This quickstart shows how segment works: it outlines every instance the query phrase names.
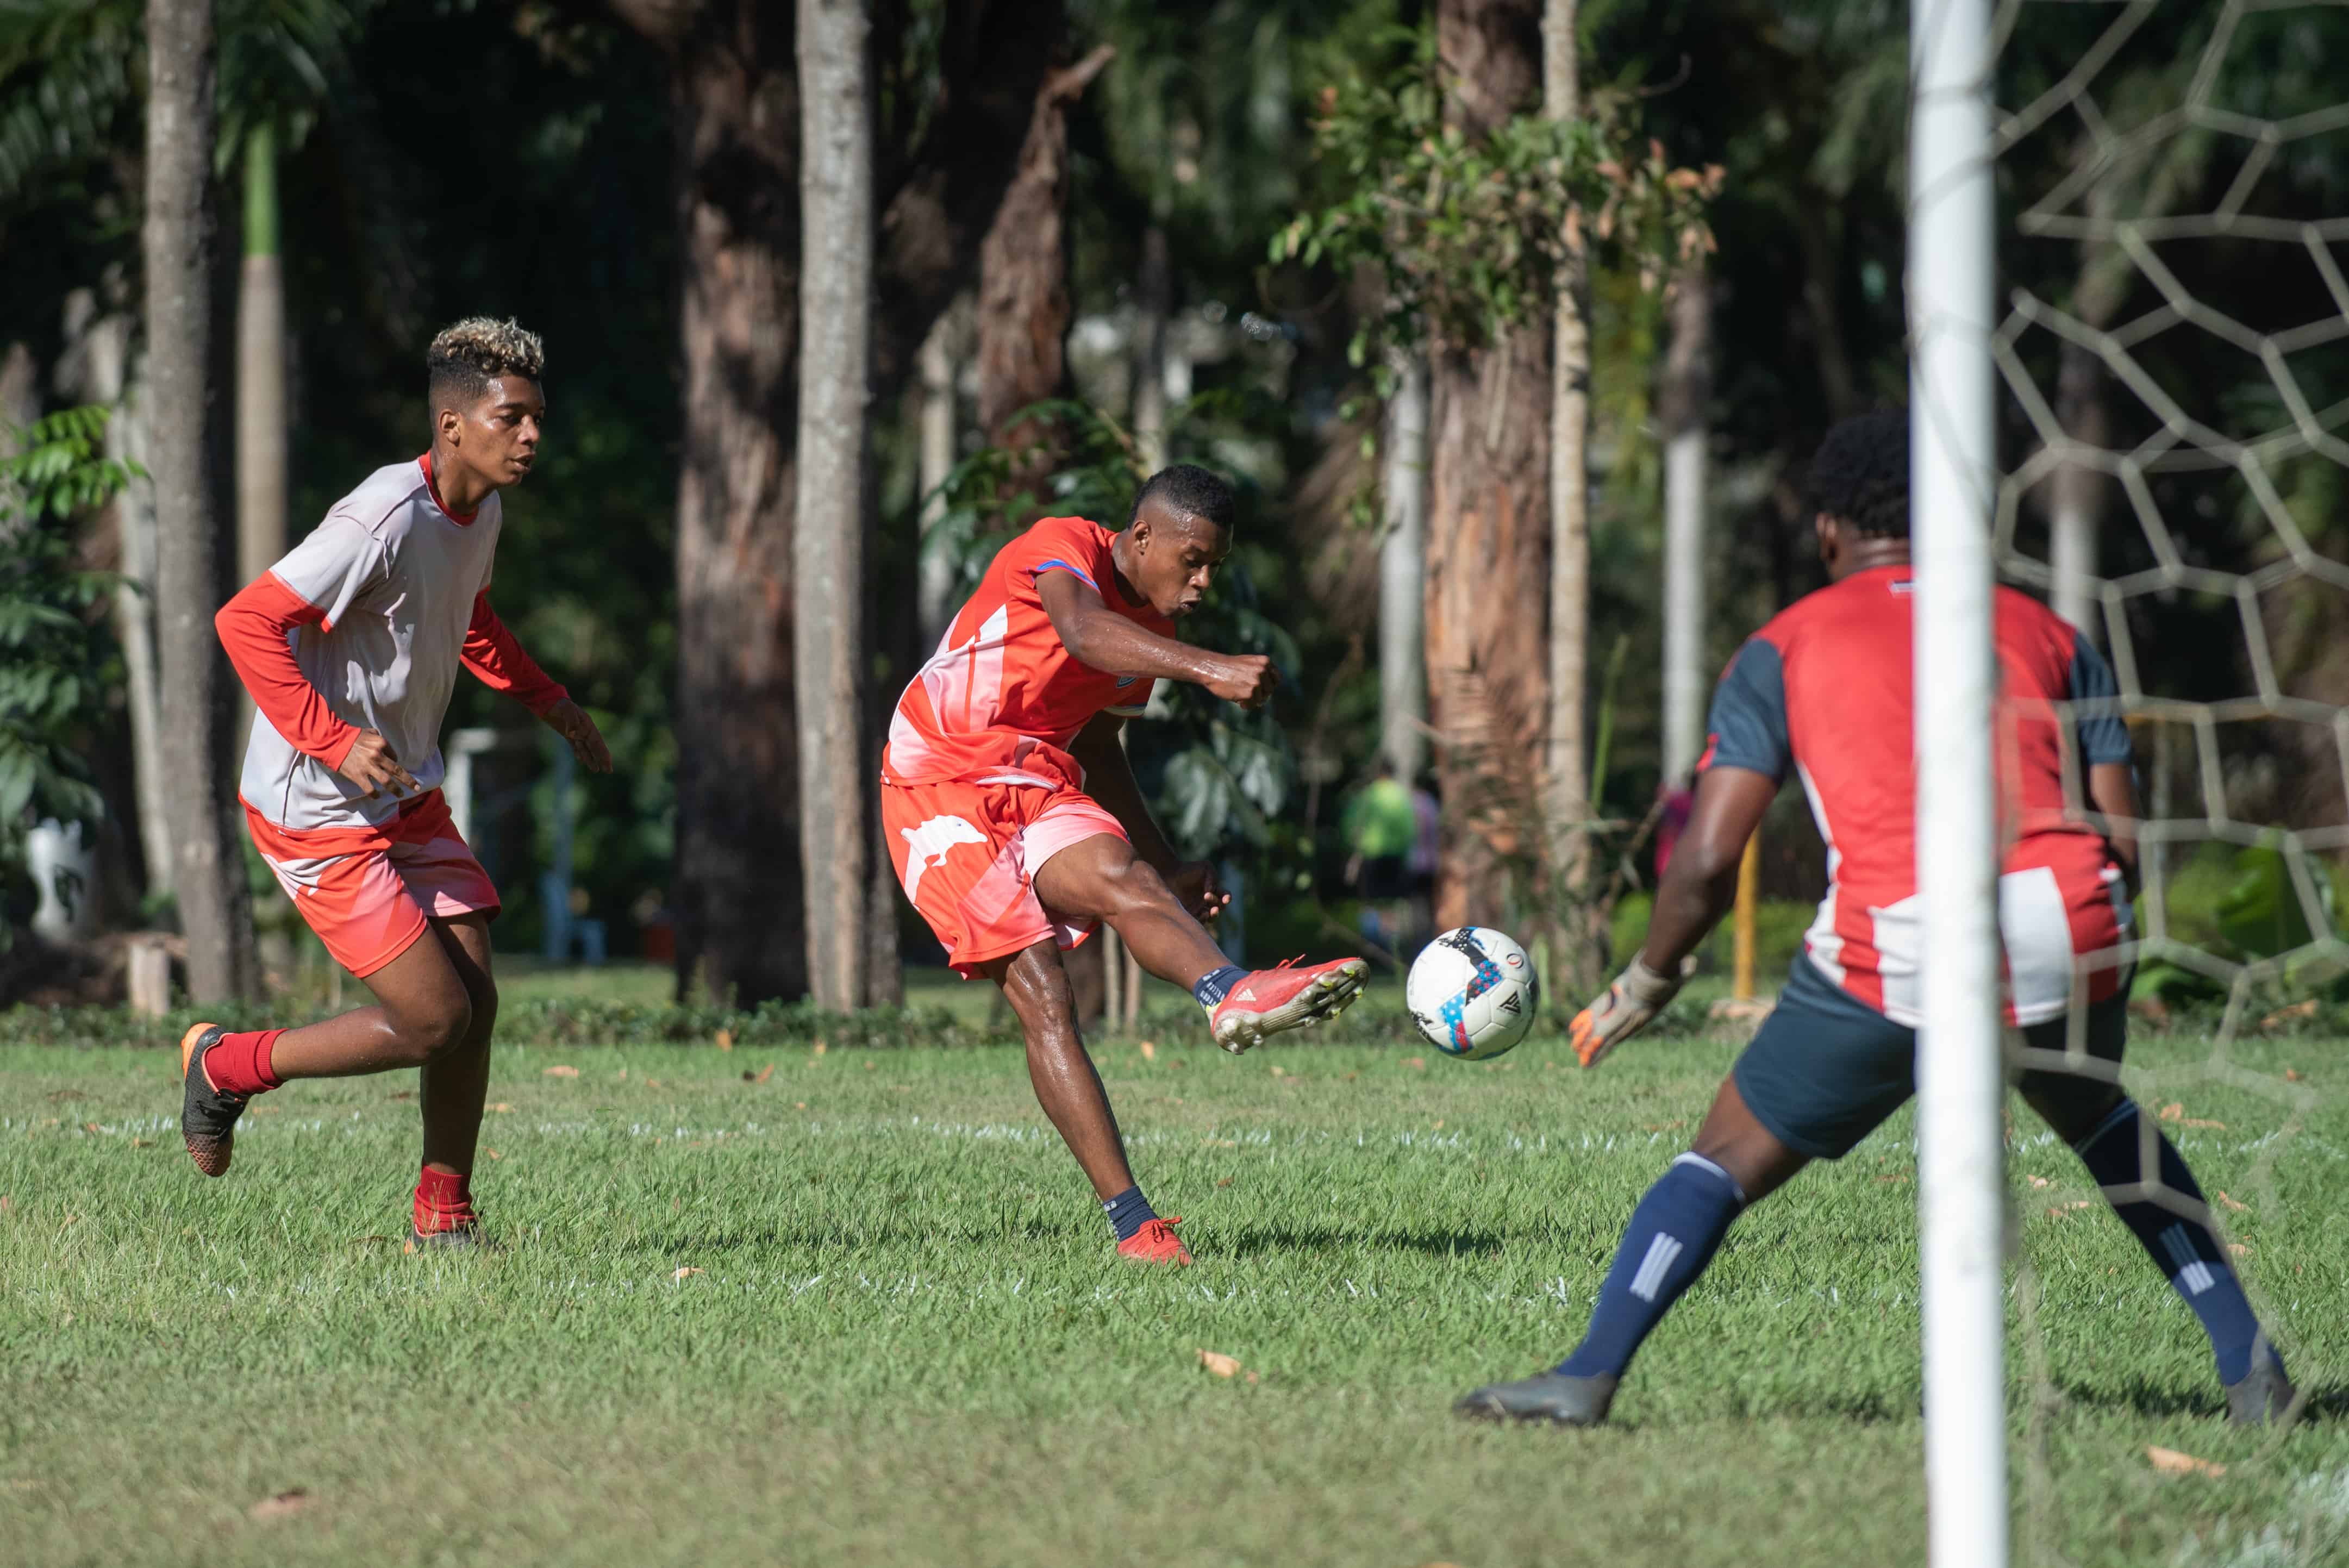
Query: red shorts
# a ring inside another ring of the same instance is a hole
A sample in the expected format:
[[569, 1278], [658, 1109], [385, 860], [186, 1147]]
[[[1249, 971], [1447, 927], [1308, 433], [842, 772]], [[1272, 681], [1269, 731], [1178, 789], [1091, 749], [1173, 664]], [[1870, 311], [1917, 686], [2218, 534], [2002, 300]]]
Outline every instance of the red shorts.
[[1034, 875], [1054, 854], [1084, 839], [1104, 833], [1130, 842], [1114, 817], [1081, 791], [1031, 774], [1007, 772], [973, 779], [881, 787], [881, 810], [895, 867], [908, 897], [947, 949], [949, 964], [965, 978], [974, 977], [982, 965], [1053, 938], [1061, 948], [1074, 948], [1092, 930], [1094, 923], [1058, 921], [1041, 906], [1031, 888]]
[[426, 932], [428, 918], [498, 912], [496, 889], [457, 831], [441, 792], [436, 789], [402, 804], [393, 820], [380, 825], [294, 830], [269, 822], [246, 802], [247, 825], [254, 844], [303, 917], [337, 963], [362, 978], [389, 964]]

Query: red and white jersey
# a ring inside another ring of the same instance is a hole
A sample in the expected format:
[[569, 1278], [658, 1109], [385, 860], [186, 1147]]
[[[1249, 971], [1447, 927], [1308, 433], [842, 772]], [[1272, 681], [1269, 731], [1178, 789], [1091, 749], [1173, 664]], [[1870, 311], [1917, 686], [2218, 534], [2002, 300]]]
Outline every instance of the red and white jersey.
[[388, 791], [368, 799], [336, 771], [360, 729], [378, 731], [425, 792], [440, 787], [445, 772], [439, 735], [459, 672], [465, 667], [542, 713], [565, 696], [527, 659], [490, 610], [486, 595], [502, 523], [501, 499], [492, 492], [469, 519], [447, 512], [433, 490], [429, 456], [379, 469], [335, 506], [316, 529], [215, 617], [220, 634], [257, 706], [240, 782], [242, 799], [266, 822], [293, 832], [384, 829], [404, 804]]
[[[1905, 1026], [1920, 1021], [1922, 912], [1917, 896], [1911, 568], [1899, 564], [1858, 573], [1795, 602], [1749, 640], [1733, 660], [1715, 695], [1701, 770], [1733, 766], [1783, 779], [1790, 768], [1801, 780], [1827, 851], [1828, 889], [1805, 940], [1810, 962], [1853, 995]], [[2014, 1021], [2028, 1025], [2064, 1015], [2077, 974], [2095, 1000], [2116, 992], [2122, 973], [2110, 962], [2082, 965], [2079, 957], [2109, 950], [2127, 934], [2126, 895], [2102, 835], [2066, 803], [2067, 750], [2074, 803], [2080, 800], [2087, 766], [2132, 760], [2112, 672], [2088, 641], [2039, 602], [2003, 587], [1995, 594], [1994, 635], [2000, 678], [1996, 727], [2004, 854], [1998, 891]]]
[[1174, 635], [1171, 620], [1123, 597], [1111, 555], [1116, 532], [1081, 518], [1042, 519], [1002, 549], [896, 707], [881, 763], [884, 781], [901, 786], [1034, 771], [1081, 789], [1081, 772], [1064, 749], [1099, 713], [1138, 715], [1150, 698], [1154, 677], [1115, 676], [1080, 663], [1064, 646], [1040, 599], [1039, 580], [1053, 571], [1066, 572], [1094, 588], [1112, 612], [1163, 635]]

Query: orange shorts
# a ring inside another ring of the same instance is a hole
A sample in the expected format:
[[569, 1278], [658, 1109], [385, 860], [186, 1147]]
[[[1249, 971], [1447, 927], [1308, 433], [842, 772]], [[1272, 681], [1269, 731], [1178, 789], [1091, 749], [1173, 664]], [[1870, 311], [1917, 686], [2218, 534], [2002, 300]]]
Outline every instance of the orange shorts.
[[362, 978], [388, 965], [426, 931], [428, 918], [497, 912], [500, 903], [492, 881], [457, 831], [441, 792], [436, 789], [402, 804], [393, 820], [378, 826], [291, 830], [270, 822], [246, 803], [247, 825], [254, 844], [305, 920], [337, 963]]
[[1096, 923], [1059, 920], [1043, 908], [1031, 889], [1034, 875], [1054, 854], [1084, 839], [1104, 833], [1130, 842], [1116, 819], [1084, 793], [1041, 777], [1013, 772], [970, 779], [881, 787], [882, 818], [895, 870], [908, 897], [946, 948], [950, 965], [965, 978], [974, 977], [982, 965], [1053, 938], [1062, 949], [1079, 945]]

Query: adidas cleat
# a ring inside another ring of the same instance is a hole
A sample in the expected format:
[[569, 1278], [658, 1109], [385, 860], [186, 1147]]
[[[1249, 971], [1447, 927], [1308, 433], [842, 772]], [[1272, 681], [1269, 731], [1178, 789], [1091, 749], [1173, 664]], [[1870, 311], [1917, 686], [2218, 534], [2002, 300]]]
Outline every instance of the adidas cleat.
[[2296, 1391], [2289, 1380], [2281, 1360], [2262, 1337], [2254, 1344], [2251, 1368], [2242, 1379], [2225, 1387], [2230, 1424], [2240, 1426], [2261, 1426], [2281, 1422], [2295, 1402]]
[[1605, 1423], [1619, 1379], [1612, 1376], [1571, 1377], [1551, 1372], [1524, 1379], [1483, 1387], [1459, 1398], [1453, 1408], [1463, 1418], [1494, 1421], [1546, 1422], [1557, 1426], [1594, 1427]]
[[1174, 1233], [1174, 1227], [1182, 1222], [1179, 1217], [1162, 1217], [1149, 1220], [1132, 1236], [1118, 1243], [1116, 1250], [1119, 1256], [1130, 1261], [1155, 1264], [1188, 1265], [1193, 1259]]
[[1367, 965], [1359, 958], [1348, 958], [1299, 969], [1290, 964], [1247, 974], [1209, 1013], [1210, 1031], [1216, 1044], [1231, 1054], [1242, 1054], [1268, 1036], [1332, 1017], [1358, 999], [1367, 978]]
[[216, 1178], [225, 1174], [233, 1159], [233, 1128], [247, 1102], [246, 1097], [225, 1093], [213, 1088], [202, 1064], [202, 1057], [226, 1033], [221, 1026], [199, 1022], [186, 1030], [181, 1041], [183, 1083], [182, 1135], [189, 1154], [202, 1175]]

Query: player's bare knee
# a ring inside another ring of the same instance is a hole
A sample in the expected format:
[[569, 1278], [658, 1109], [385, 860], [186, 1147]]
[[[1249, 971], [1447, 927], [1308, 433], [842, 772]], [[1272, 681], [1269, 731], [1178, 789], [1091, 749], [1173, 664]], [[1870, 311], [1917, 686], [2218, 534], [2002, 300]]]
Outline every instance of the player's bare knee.
[[467, 1044], [471, 1032], [474, 1016], [471, 1000], [460, 987], [410, 1010], [396, 1019], [394, 1047], [408, 1065], [421, 1066]]
[[1160, 873], [1146, 862], [1135, 857], [1116, 869], [1104, 872], [1102, 879], [1105, 906], [1102, 915], [1112, 922], [1130, 915], [1157, 909], [1179, 909], [1179, 903]]

